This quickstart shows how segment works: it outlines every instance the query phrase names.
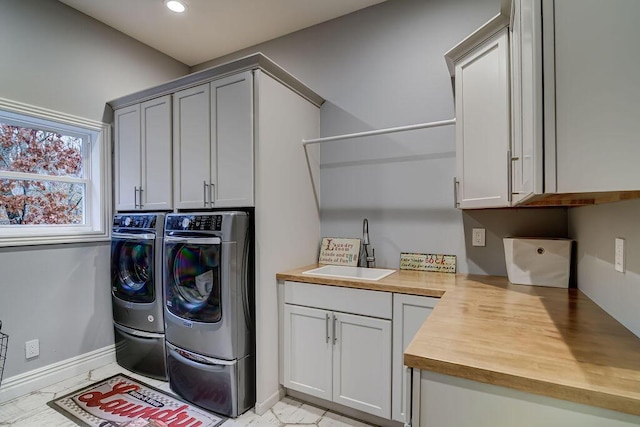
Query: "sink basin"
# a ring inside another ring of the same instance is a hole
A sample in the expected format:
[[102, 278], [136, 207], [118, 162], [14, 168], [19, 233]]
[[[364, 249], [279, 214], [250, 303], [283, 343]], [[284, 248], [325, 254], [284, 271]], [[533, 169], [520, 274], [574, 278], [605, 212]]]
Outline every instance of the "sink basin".
[[343, 278], [377, 281], [395, 272], [395, 270], [385, 269], [342, 266], [328, 265], [325, 266], [302, 272], [303, 275], [315, 275], [319, 276]]

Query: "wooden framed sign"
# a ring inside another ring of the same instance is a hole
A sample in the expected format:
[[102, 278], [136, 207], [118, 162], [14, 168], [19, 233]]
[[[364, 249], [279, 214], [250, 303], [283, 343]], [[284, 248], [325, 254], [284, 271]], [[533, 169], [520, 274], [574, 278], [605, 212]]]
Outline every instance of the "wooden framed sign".
[[320, 250], [319, 263], [335, 265], [357, 266], [359, 257], [360, 247], [360, 239], [350, 238], [340, 238], [324, 237], [322, 241]]
[[408, 253], [401, 253], [400, 258], [400, 270], [410, 270], [434, 272], [456, 273], [456, 255], [430, 254]]

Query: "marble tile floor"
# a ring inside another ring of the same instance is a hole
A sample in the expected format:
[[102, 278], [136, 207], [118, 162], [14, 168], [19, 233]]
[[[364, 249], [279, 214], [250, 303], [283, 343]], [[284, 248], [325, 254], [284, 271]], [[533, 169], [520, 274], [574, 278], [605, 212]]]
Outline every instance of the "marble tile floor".
[[[75, 423], [53, 409], [47, 407], [47, 402], [58, 396], [64, 395], [82, 387], [111, 376], [120, 373], [139, 379], [147, 384], [170, 393], [169, 383], [141, 376], [126, 370], [115, 363], [113, 363], [84, 374], [65, 380], [22, 397], [0, 404], [0, 426], [25, 427], [75, 427]], [[286, 396], [260, 417], [251, 410], [236, 419], [229, 419], [221, 426], [226, 427], [278, 427], [301, 426], [336, 427], [370, 427], [371, 425], [302, 402]]]

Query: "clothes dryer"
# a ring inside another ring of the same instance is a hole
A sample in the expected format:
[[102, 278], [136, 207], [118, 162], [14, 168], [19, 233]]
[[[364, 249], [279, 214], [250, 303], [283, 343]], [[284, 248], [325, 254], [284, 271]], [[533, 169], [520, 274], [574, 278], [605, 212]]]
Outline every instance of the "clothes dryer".
[[162, 291], [162, 245], [165, 213], [137, 213], [135, 214], [115, 214], [113, 224], [111, 246], [111, 281], [112, 303], [117, 362], [122, 366], [134, 372], [147, 376], [160, 379], [167, 379]]
[[251, 218], [247, 212], [207, 212], [203, 213], [168, 214], [166, 218], [164, 246], [165, 317], [167, 346], [167, 367], [171, 389], [187, 400], [206, 409], [233, 417], [243, 413], [255, 404], [255, 362], [254, 293]]

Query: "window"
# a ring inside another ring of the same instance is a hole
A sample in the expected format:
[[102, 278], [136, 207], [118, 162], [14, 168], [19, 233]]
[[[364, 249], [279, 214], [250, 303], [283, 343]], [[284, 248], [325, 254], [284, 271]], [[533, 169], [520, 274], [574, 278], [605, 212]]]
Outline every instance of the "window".
[[105, 240], [109, 238], [108, 217], [110, 210], [109, 181], [109, 125], [6, 100], [0, 99], [0, 246], [8, 246]]

